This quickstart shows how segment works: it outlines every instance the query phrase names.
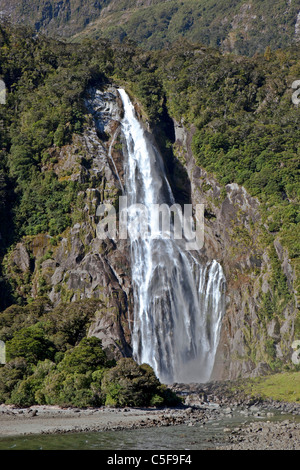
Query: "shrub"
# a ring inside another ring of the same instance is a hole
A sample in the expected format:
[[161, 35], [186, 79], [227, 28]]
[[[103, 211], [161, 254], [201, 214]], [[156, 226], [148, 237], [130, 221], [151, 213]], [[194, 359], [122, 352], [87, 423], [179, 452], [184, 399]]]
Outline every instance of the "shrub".
[[160, 383], [154, 373], [153, 369], [147, 364], [138, 365], [133, 359], [128, 358], [124, 358], [119, 361], [115, 367], [105, 372], [102, 384], [102, 391], [106, 397], [105, 404], [109, 406], [138, 406], [161, 405], [165, 403], [165, 389]]
[[4, 366], [0, 367], [0, 403], [7, 403], [10, 398], [12, 392], [25, 375], [29, 372], [30, 368], [27, 362], [24, 358], [17, 358], [8, 362]]
[[[103, 396], [101, 388], [102, 378], [104, 374], [105, 368], [111, 366], [112, 362], [107, 360], [105, 352], [102, 349], [102, 343], [98, 338], [92, 337], [90, 338], [85, 338], [73, 349], [66, 352], [63, 358], [56, 367], [54, 364], [48, 375], [44, 377], [37, 394], [35, 396], [39, 404], [63, 405], [83, 407], [92, 406], [100, 406], [103, 402]], [[39, 364], [39, 371], [43, 365]], [[37, 376], [37, 368], [35, 373]]]
[[66, 371], [70, 373], [85, 373], [88, 371], [95, 371], [100, 368], [111, 366], [111, 362], [107, 360], [106, 354], [102, 348], [102, 344], [101, 340], [95, 337], [91, 337], [89, 338], [85, 338], [73, 349], [66, 352], [63, 359], [58, 365], [58, 369], [61, 371]]
[[38, 323], [32, 326], [23, 328], [15, 332], [11, 340], [7, 342], [6, 347], [7, 359], [10, 360], [17, 357], [22, 357], [30, 363], [37, 364], [37, 362], [46, 359], [50, 359], [54, 357], [55, 351], [54, 347], [50, 341], [48, 340], [40, 323]]
[[99, 406], [103, 404], [103, 397], [101, 389], [101, 378], [90, 371], [84, 373], [68, 373], [65, 371], [59, 371], [55, 368], [45, 379], [35, 395], [38, 404], [42, 404], [66, 406], [74, 406], [83, 408], [90, 406]]
[[25, 407], [31, 406], [36, 404], [35, 394], [38, 389], [40, 385], [40, 381], [32, 376], [19, 382], [17, 386], [13, 390], [9, 399], [6, 403], [11, 403], [18, 406]]

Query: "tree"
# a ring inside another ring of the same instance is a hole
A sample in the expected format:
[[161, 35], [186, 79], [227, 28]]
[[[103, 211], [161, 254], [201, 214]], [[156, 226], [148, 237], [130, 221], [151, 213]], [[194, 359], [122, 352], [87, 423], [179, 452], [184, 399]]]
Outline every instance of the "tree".
[[94, 371], [100, 368], [108, 367], [112, 364], [110, 360], [109, 362], [105, 353], [102, 348], [102, 344], [101, 340], [95, 337], [88, 338], [84, 338], [72, 351], [67, 351], [63, 359], [59, 364], [58, 367], [60, 371], [66, 371], [69, 373], [77, 373], [82, 374], [88, 371]]
[[52, 359], [55, 353], [55, 349], [53, 345], [46, 336], [41, 324], [38, 323], [32, 326], [23, 328], [15, 332], [11, 340], [7, 341], [6, 348], [7, 360], [9, 361], [14, 358], [22, 357], [30, 363], [37, 364], [38, 361], [42, 361], [45, 359]]
[[105, 372], [102, 384], [102, 390], [106, 398], [105, 404], [112, 406], [148, 406], [152, 404], [164, 404], [166, 388], [161, 385], [152, 368], [147, 364], [138, 365], [132, 358], [121, 358], [115, 367]]

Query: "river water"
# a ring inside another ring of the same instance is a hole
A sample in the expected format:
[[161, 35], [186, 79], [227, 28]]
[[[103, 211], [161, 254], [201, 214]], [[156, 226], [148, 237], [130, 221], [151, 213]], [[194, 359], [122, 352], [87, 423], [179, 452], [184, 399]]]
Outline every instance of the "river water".
[[0, 438], [0, 450], [113, 450], [117, 451], [132, 450], [179, 450], [212, 450], [224, 443], [225, 429], [233, 430], [235, 427], [258, 420], [279, 421], [290, 419], [300, 422], [300, 417], [274, 411], [274, 417], [259, 416], [255, 418], [251, 416], [245, 417], [237, 410], [230, 416], [223, 416], [219, 418], [206, 421], [205, 424], [197, 424], [192, 426], [184, 425], [144, 428], [125, 430], [82, 433], [49, 434], [5, 437]]

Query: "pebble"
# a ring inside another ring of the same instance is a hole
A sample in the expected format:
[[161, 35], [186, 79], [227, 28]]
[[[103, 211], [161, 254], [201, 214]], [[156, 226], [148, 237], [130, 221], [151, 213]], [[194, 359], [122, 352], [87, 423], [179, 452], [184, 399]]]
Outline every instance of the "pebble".
[[[300, 423], [296, 423], [289, 420], [287, 420], [280, 422], [258, 422], [249, 424], [241, 428], [237, 429], [227, 437], [227, 444], [218, 447], [218, 449], [227, 450], [266, 450], [270, 449], [275, 450], [300, 450]], [[230, 428], [224, 428], [229, 430], [225, 432], [230, 432]]]
[[[283, 403], [270, 400], [265, 402], [251, 397], [227, 396], [221, 386], [213, 383], [209, 385], [193, 384], [191, 386], [177, 383], [173, 390], [181, 393], [184, 397], [193, 396], [193, 400], [188, 400], [188, 406], [171, 409], [151, 409], [151, 413], [155, 413], [155, 418], [148, 418], [147, 413], [133, 424], [127, 422], [127, 416], [120, 416], [120, 411], [131, 416], [138, 412], [133, 408], [115, 409], [102, 407], [96, 410], [64, 409], [57, 407], [46, 407], [38, 406], [31, 409], [18, 409], [8, 405], [0, 405], [0, 413], [15, 416], [19, 414], [30, 417], [38, 413], [37, 420], [49, 411], [53, 414], [73, 414], [82, 417], [86, 414], [108, 412], [118, 414], [120, 418], [118, 425], [108, 421], [102, 430], [136, 429], [140, 427], [157, 427], [179, 425], [185, 425], [189, 427], [209, 425], [223, 427], [224, 444], [220, 446], [218, 440], [218, 449], [257, 449], [300, 450], [300, 422], [296, 423], [296, 418], [300, 413], [300, 403]], [[227, 419], [241, 415], [244, 422], [233, 428]], [[287, 420], [279, 416], [282, 421], [266, 420], [279, 415], [289, 414], [292, 418]], [[77, 431], [92, 431], [84, 426]], [[203, 393], [205, 393], [205, 403], [203, 403]], [[55, 432], [62, 432], [57, 429]]]

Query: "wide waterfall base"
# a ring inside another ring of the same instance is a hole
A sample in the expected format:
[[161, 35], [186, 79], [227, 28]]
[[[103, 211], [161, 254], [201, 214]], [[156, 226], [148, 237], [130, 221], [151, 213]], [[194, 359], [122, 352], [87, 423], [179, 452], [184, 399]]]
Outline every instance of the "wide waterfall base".
[[143, 129], [136, 117], [134, 108], [124, 90], [119, 90], [124, 108], [124, 117], [122, 121], [122, 132], [124, 141], [125, 167], [125, 192], [128, 199], [129, 207], [141, 206], [146, 209], [145, 224], [147, 228], [147, 237], [140, 236], [137, 230], [139, 223], [137, 210], [128, 210], [128, 231], [131, 248], [132, 277], [134, 293], [134, 325], [132, 335], [133, 354], [137, 362], [151, 365], [159, 379], [165, 383], [179, 382], [184, 383], [208, 381], [211, 374], [219, 339], [221, 323], [225, 308], [225, 279], [222, 268], [216, 261], [204, 264], [199, 261], [198, 253], [186, 250], [182, 241], [169, 237], [153, 223], [152, 209], [155, 204], [172, 206], [175, 201], [166, 175], [162, 158], [159, 152], [147, 138]]
[[139, 363], [147, 363], [151, 365], [161, 381], [166, 384], [175, 383], [206, 383], [210, 378], [214, 364], [215, 356], [219, 341], [221, 325], [224, 309], [225, 280], [221, 266], [215, 261], [204, 266], [198, 263], [196, 259], [184, 254], [185, 261], [182, 265], [173, 263], [174, 257], [170, 263], [164, 262], [162, 254], [160, 262], [152, 273], [151, 280], [146, 299], [138, 297], [139, 289], [137, 289], [135, 297], [136, 303], [133, 335], [134, 357]]

